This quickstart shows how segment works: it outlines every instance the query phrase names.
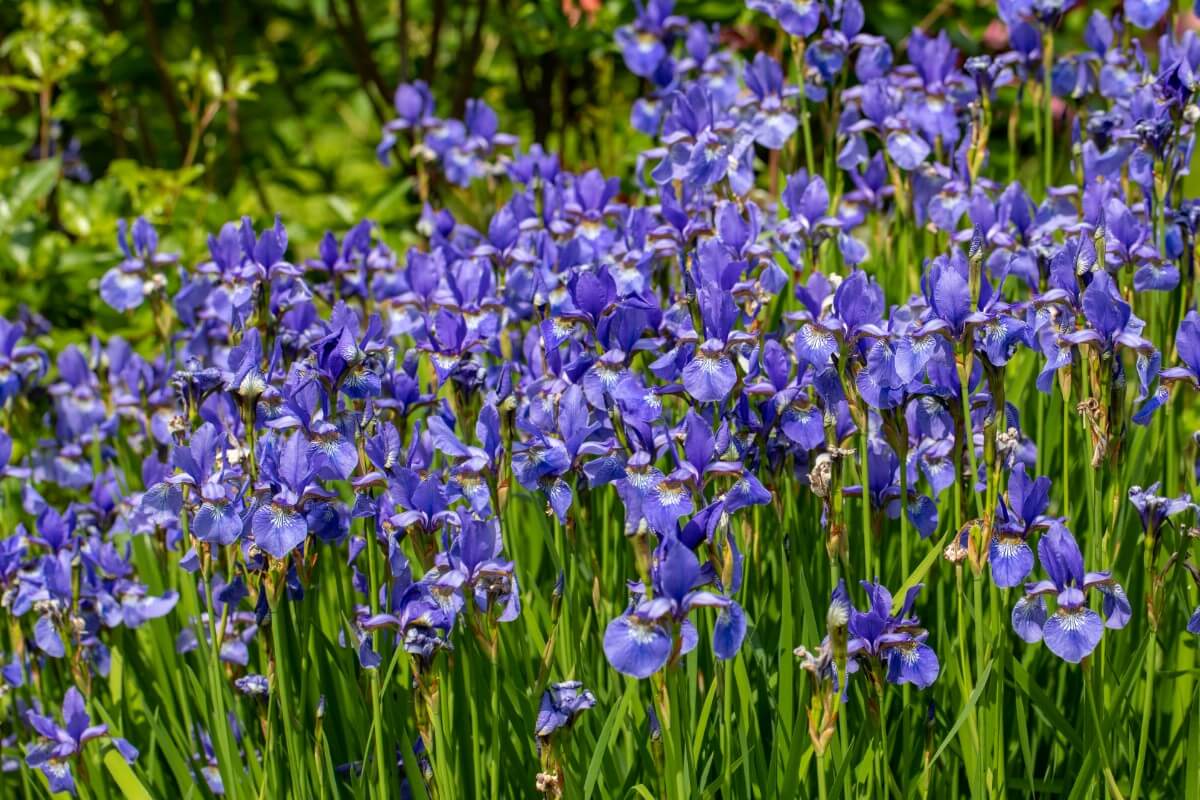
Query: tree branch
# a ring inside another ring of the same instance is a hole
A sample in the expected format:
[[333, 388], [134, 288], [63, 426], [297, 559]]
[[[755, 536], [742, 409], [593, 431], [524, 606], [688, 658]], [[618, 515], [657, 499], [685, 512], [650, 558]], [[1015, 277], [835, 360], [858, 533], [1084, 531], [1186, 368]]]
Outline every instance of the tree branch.
[[176, 140], [182, 153], [186, 148], [188, 140], [187, 130], [182, 118], [179, 102], [162, 47], [159, 31], [153, 11], [151, 0], [140, 0], [141, 13], [146, 27], [147, 44], [150, 51], [154, 67], [160, 82], [162, 96], [170, 117]]
[[476, 69], [482, 49], [482, 34], [487, 12], [488, 0], [478, 0], [477, 12], [464, 60], [460, 62], [458, 69], [458, 82], [453, 101], [453, 111], [456, 116], [461, 116], [465, 108], [465, 103], [471, 95], [476, 78]]

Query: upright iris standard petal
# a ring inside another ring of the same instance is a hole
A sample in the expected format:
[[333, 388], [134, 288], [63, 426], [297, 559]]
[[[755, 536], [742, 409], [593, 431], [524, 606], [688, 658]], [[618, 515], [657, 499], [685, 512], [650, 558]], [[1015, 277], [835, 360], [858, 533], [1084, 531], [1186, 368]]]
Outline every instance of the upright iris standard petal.
[[1047, 477], [1041, 476], [1031, 481], [1028, 477], [1024, 463], [1018, 463], [1012, 470], [1008, 486], [1009, 502], [1027, 524], [1034, 522], [1047, 508], [1051, 483]]
[[834, 308], [838, 317], [849, 330], [854, 331], [879, 322], [885, 307], [885, 300], [882, 289], [865, 271], [858, 269], [852, 272], [838, 287], [834, 295]]
[[1118, 297], [1113, 281], [1108, 274], [1103, 272], [1096, 275], [1083, 294], [1082, 304], [1088, 323], [1107, 342], [1111, 342], [1114, 336], [1123, 329], [1130, 318], [1131, 312], [1130, 306]]
[[667, 538], [662, 545], [656, 567], [656, 584], [661, 591], [662, 595], [681, 606], [688, 593], [696, 586], [700, 576], [700, 565], [695, 553], [678, 539], [672, 536]]
[[956, 333], [961, 332], [963, 324], [970, 311], [971, 301], [968, 284], [955, 268], [948, 268], [940, 271], [933, 289], [932, 298], [934, 310], [940, 318], [946, 321]]
[[1063, 524], [1055, 524], [1040, 540], [1038, 548], [1039, 558], [1044, 569], [1059, 588], [1071, 585], [1082, 586], [1084, 578], [1083, 562], [1082, 555], [1073, 536]]

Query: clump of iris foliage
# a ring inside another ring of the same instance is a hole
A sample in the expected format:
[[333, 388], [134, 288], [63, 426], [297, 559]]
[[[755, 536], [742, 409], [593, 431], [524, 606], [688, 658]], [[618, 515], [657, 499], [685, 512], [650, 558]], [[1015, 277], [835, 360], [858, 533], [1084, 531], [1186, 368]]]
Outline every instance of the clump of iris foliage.
[[[69, 791], [84, 797], [695, 797], [1200, 796], [1196, 392], [1200, 387], [1196, 252], [1200, 206], [1184, 192], [1193, 152], [1200, 36], [1176, 28], [1166, 3], [1128, 0], [1111, 14], [1040, 0], [1000, 2], [1010, 50], [964, 59], [945, 35], [913, 30], [902, 47], [866, 33], [860, 2], [749, 2], [779, 33], [770, 52], [744, 51], [710, 24], [674, 15], [671, 0], [649, 0], [615, 36], [615, 49], [646, 90], [630, 111], [633, 126], [653, 140], [632, 176], [604, 176], [502, 133], [503, 115], [477, 99], [448, 119], [424, 83], [400, 85], [377, 152], [384, 168], [412, 179], [423, 203], [419, 245], [397, 252], [371, 220], [323, 238], [315, 253], [290, 251], [285, 218], [258, 228], [247, 218], [211, 232], [205, 257], [183, 258], [144, 217], [118, 228], [119, 261], [96, 287], [113, 310], [153, 315], [159, 338], [143, 346], [94, 337], [48, 352], [38, 316], [0, 322], [1, 786], [5, 797]], [[437, 202], [454, 185], [473, 192], [475, 228]], [[1065, 16], [1085, 18], [1082, 51], [1055, 49]]]

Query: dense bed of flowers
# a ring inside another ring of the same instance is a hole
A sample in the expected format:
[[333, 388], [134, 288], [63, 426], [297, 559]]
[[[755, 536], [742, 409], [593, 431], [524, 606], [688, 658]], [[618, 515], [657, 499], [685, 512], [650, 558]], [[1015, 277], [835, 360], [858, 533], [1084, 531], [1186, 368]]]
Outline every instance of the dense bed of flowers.
[[[1195, 256], [1198, 207], [1183, 195], [1193, 150], [1200, 37], [1168, 31], [1147, 46], [1167, 4], [1129, 1], [1115, 17], [1038, 0], [999, 3], [1011, 50], [964, 59], [946, 35], [913, 30], [903, 50], [865, 32], [860, 2], [748, 2], [782, 28], [776, 55], [733, 50], [714, 27], [674, 15], [671, 0], [647, 0], [615, 39], [626, 66], [646, 81], [631, 120], [652, 141], [625, 182], [594, 169], [574, 172], [536, 144], [523, 151], [484, 101], [470, 101], [463, 119], [443, 119], [424, 84], [401, 85], [378, 154], [419, 175], [421, 244], [397, 251], [370, 221], [324, 238], [316, 255], [290, 252], [283, 218], [259, 230], [248, 218], [215, 231], [199, 264], [169, 252], [145, 218], [119, 229], [120, 260], [98, 283], [102, 300], [121, 312], [150, 307], [160, 339], [135, 347], [115, 336], [46, 352], [39, 318], [0, 322], [0, 587], [3, 593], [4, 770], [41, 770], [51, 790], [74, 789], [81, 764], [129, 780], [200, 780], [211, 793], [307, 796], [334, 780], [362, 781], [365, 792], [466, 797], [473, 788], [559, 796], [600, 762], [566, 745], [584, 712], [607, 720], [598, 753], [612, 742], [615, 709], [645, 718], [655, 770], [629, 775], [661, 796], [690, 796], [707, 782], [742, 797], [728, 762], [707, 775], [694, 725], [721, 726], [717, 747], [752, 729], [747, 662], [762, 662], [808, 730], [766, 717], [778, 784], [807, 796], [855, 787], [883, 794], [944, 770], [960, 791], [983, 795], [1027, 748], [985, 724], [1008, 703], [1064, 695], [1038, 675], [1065, 675], [1023, 640], [1083, 669], [1087, 712], [1070, 712], [1103, 755], [1091, 768], [1114, 793], [1144, 787], [1160, 636], [1200, 634], [1190, 442], [1155, 447], [1163, 463], [1146, 463], [1136, 451], [1191, 420], [1200, 377]], [[137, 739], [156, 710], [114, 707], [134, 665], [173, 664], [158, 693], [204, 693], [204, 703], [175, 721], [185, 741]], [[1115, 677], [1104, 648], [1136, 619], [1137, 641], [1112, 645], [1126, 681], [1146, 680], [1134, 744], [1104, 743]], [[479, 184], [495, 204], [471, 223], [438, 206], [438, 189]], [[491, 772], [464, 773], [455, 692], [470, 708]], [[366, 707], [365, 753], [320, 737], [348, 703]], [[845, 719], [869, 719], [882, 743], [853, 775], [843, 767], [860, 745]], [[1020, 135], [1031, 108], [1041, 178], [1017, 181]], [[1065, 16], [1084, 17], [1083, 52], [1055, 53], [1053, 35]], [[952, 727], [975, 754], [938, 767], [933, 750]], [[524, 720], [537, 754], [492, 732], [504, 715]], [[888, 745], [889, 716], [927, 731], [925, 745]], [[85, 753], [106, 735], [132, 771]], [[137, 749], [160, 748], [169, 768], [139, 765]], [[131, 653], [165, 645], [175, 652], [157, 662]], [[508, 749], [530, 763], [500, 775]], [[318, 697], [302, 672], [324, 669]], [[951, 680], [937, 704], [920, 694]], [[1007, 125], [1008, 150], [988, 141]], [[823, 621], [812, 605], [832, 597]]]

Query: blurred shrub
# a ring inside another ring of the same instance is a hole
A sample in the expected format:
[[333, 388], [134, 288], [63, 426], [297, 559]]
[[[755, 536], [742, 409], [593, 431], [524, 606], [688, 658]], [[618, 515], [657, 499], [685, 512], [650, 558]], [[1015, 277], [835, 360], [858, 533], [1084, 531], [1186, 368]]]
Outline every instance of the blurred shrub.
[[[76, 329], [93, 323], [136, 339], [151, 332], [133, 329], [101, 305], [94, 290], [100, 273], [114, 262], [116, 219], [143, 213], [161, 227], [171, 248], [192, 260], [203, 254], [202, 231], [215, 229], [231, 215], [246, 214], [260, 221], [279, 211], [286, 217], [295, 247], [311, 250], [325, 229], [344, 229], [365, 216], [381, 224], [400, 245], [420, 211], [412, 183], [376, 167], [374, 152], [381, 122], [390, 116], [391, 93], [402, 80], [423, 78], [431, 84], [443, 112], [458, 114], [470, 97], [483, 97], [498, 111], [504, 127], [526, 142], [541, 141], [563, 154], [566, 163], [628, 173], [629, 162], [642, 145], [621, 112], [639, 93], [638, 81], [613, 58], [612, 30], [634, 14], [631, 3], [592, 0], [132, 0], [28, 0], [0, 5], [0, 78], [0, 236], [0, 315], [25, 306], [46, 316], [56, 329]], [[971, 2], [941, 3], [921, 10], [891, 0], [872, 5], [869, 28], [898, 36], [926, 16], [950, 27], [968, 49], [975, 49], [990, 11]], [[679, 1], [680, 13], [719, 21], [729, 36], [752, 43], [762, 36], [739, 0]]]

